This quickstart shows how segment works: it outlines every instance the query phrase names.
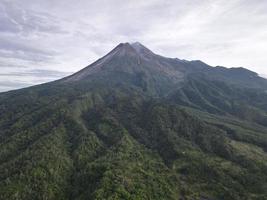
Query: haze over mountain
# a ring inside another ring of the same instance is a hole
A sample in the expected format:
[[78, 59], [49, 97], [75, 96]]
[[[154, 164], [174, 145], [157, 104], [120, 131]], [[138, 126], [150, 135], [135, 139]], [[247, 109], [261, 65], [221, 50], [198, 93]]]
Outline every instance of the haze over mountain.
[[164, 57], [154, 53], [140, 43], [121, 43], [105, 56], [78, 72], [59, 80], [23, 89], [0, 93], [0, 199], [18, 200], [39, 199], [53, 200], [114, 199], [140, 199], [219, 200], [224, 199], [247, 200], [266, 200], [267, 193], [267, 80], [244, 68], [236, 68], [212, 67], [198, 60], [190, 61]]
[[102, 56], [119, 43], [123, 41], [139, 41], [161, 55], [189, 60], [199, 59], [212, 66], [220, 65], [227, 67], [244, 67], [260, 74], [267, 74], [267, 61], [266, 57], [267, 47], [267, 1], [263, 0], [218, 0], [214, 1], [208, 0], [174, 0], [132, 0], [128, 1], [122, 0], [78, 0], [74, 5], [73, 0], [0, 0], [0, 92], [13, 90], [51, 81], [64, 77], [73, 73]]

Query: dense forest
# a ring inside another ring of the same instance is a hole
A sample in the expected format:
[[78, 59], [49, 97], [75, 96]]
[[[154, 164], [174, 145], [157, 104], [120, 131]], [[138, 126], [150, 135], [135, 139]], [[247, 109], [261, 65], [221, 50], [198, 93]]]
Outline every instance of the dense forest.
[[[101, 60], [74, 75], [58, 81], [15, 91], [0, 93], [0, 199], [7, 200], [83, 200], [87, 199], [104, 200], [126, 199], [133, 200], [160, 200], [164, 199], [183, 200], [267, 200], [267, 81], [244, 69], [228, 69], [219, 67], [213, 68], [199, 61], [183, 62], [158, 56], [145, 48], [136, 56], [128, 43], [114, 49], [111, 58], [105, 59], [104, 65]], [[173, 76], [168, 72], [172, 69], [184, 73]], [[158, 66], [167, 66], [169, 71], [163, 71]], [[94, 66], [99, 67], [95, 71]]]

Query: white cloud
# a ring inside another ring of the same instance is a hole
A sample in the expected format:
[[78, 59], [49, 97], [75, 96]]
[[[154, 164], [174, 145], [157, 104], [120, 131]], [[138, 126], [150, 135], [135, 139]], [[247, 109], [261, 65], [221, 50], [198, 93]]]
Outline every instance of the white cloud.
[[26, 0], [22, 1], [16, 0], [3, 1], [0, 5], [0, 9], [4, 10], [0, 16], [1, 27], [0, 32], [1, 41], [0, 62], [1, 71], [6, 70], [11, 65], [25, 66], [28, 70], [50, 70], [66, 72], [74, 72], [84, 67], [105, 54], [120, 42], [133, 41], [139, 41], [157, 53], [167, 56], [190, 60], [195, 59], [200, 59], [211, 65], [222, 65], [228, 67], [237, 67], [242, 66], [263, 74], [267, 74], [267, 59], [266, 55], [267, 49], [267, 1], [263, 0], [188, 0], [144, 0], [95, 0], [91, 1], [83, 0], [58, 0]]

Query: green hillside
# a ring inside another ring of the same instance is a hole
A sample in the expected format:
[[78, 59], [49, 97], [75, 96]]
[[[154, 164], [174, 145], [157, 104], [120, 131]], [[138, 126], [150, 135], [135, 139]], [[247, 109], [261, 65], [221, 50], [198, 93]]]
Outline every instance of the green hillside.
[[124, 199], [135, 200], [261, 200], [267, 199], [267, 86], [267, 81], [242, 69], [237, 69], [238, 73], [232, 69], [219, 70], [198, 62], [181, 62], [159, 56], [142, 47], [137, 50], [127, 45], [120, 45], [118, 49], [113, 50], [112, 56], [101, 60], [70, 77], [55, 82], [0, 94], [0, 199], [7, 200], [106, 200]]

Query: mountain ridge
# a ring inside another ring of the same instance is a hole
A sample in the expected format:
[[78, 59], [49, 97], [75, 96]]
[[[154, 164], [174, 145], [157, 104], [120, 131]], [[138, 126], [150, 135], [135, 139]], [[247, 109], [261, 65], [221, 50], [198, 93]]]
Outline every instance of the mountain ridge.
[[65, 82], [86, 81], [87, 77], [100, 76], [106, 73], [106, 79], [112, 76], [119, 76], [114, 73], [120, 74], [122, 72], [132, 76], [132, 79], [138, 79], [141, 73], [144, 79], [148, 79], [147, 82], [160, 82], [164, 79], [163, 81], [171, 83], [175, 87], [176, 87], [183, 82], [190, 76], [204, 76], [209, 79], [213, 80], [226, 81], [239, 87], [255, 88], [260, 89], [267, 88], [267, 81], [263, 78], [259, 77], [258, 74], [242, 67], [236, 68], [227, 68], [219, 66], [212, 67], [203, 62], [198, 60], [186, 61], [175, 58], [169, 58], [158, 55], [154, 53], [142, 44], [136, 42], [132, 44], [128, 43], [121, 43], [112, 50], [106, 55], [90, 65], [74, 74], [68, 77], [63, 78], [63, 80], [58, 82]]
[[200, 61], [184, 61], [162, 57], [152, 53], [138, 44], [134, 44], [135, 49], [128, 43], [119, 45], [108, 54], [79, 72], [60, 80], [15, 91], [0, 93], [0, 199], [19, 200], [35, 199], [40, 200], [83, 200], [87, 199], [98, 200], [148, 200], [152, 199], [159, 200], [219, 200], [223, 199], [244, 200], [266, 200], [267, 193], [267, 105], [266, 80], [259, 77], [243, 69], [213, 68]]

